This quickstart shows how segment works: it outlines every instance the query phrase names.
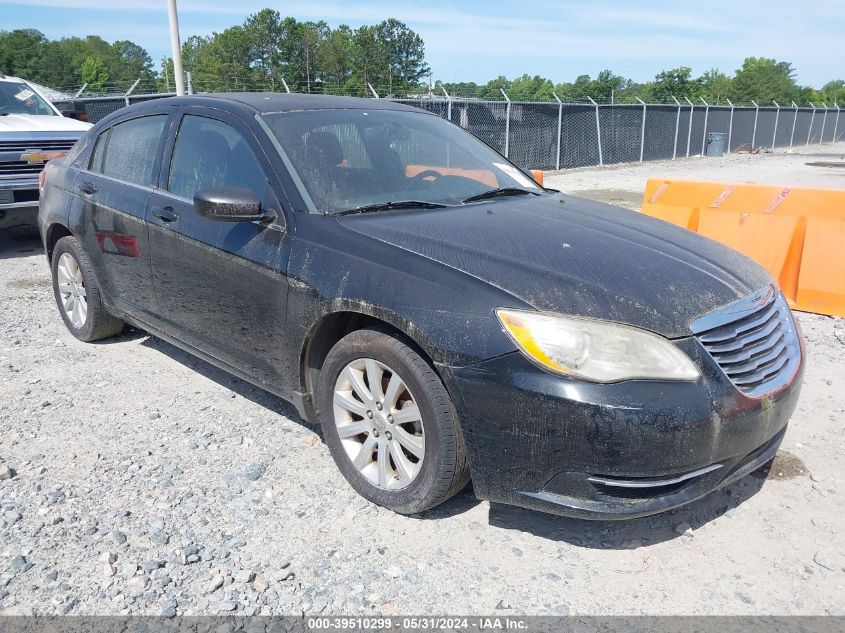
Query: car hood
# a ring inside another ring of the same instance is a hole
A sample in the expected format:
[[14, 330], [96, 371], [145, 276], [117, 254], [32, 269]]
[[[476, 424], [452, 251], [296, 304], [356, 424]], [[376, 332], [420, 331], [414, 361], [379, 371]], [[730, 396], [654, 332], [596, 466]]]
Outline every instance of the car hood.
[[669, 337], [689, 336], [691, 320], [747, 295], [773, 281], [767, 272], [745, 256], [713, 240], [635, 212], [562, 194], [503, 199], [440, 210], [384, 213], [339, 218], [341, 223], [351, 230], [431, 259], [493, 285], [538, 310], [608, 320], [647, 329]]
[[8, 114], [0, 117], [0, 133], [7, 132], [85, 132], [92, 126], [90, 124], [70, 118], [60, 116]]

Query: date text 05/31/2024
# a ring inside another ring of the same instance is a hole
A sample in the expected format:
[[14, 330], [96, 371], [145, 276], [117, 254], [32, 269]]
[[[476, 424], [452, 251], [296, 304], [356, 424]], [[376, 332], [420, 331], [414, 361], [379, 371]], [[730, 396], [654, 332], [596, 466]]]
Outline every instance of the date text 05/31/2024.
[[527, 630], [527, 623], [520, 618], [506, 617], [434, 617], [374, 618], [361, 617], [351, 618], [338, 617], [334, 618], [310, 618], [307, 622], [308, 628], [312, 630], [363, 630], [388, 631], [393, 629], [410, 630], [427, 630], [431, 631], [446, 630], [450, 631], [459, 630]]

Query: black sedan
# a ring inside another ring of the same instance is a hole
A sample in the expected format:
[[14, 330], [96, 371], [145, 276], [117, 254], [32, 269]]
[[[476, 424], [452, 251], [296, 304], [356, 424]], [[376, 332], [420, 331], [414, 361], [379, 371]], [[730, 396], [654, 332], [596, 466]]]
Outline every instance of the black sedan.
[[694, 500], [751, 472], [774, 457], [799, 396], [805, 348], [790, 311], [771, 276], [747, 258], [713, 241], [640, 214], [546, 190], [510, 162], [459, 127], [421, 110], [382, 100], [267, 94], [233, 94], [164, 99], [127, 107], [100, 121], [65, 159], [49, 162], [42, 185], [39, 225], [52, 270], [58, 308], [71, 334], [86, 342], [116, 335], [129, 322], [295, 404], [302, 418], [319, 423], [339, 469], [360, 495], [400, 513], [415, 513], [439, 505], [471, 480], [477, 497], [586, 518], [624, 518], [659, 512]]

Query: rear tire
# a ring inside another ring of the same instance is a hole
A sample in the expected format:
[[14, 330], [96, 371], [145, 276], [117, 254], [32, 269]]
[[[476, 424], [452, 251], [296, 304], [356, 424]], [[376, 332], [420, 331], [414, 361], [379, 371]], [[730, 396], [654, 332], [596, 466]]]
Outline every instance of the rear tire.
[[64, 237], [57, 242], [54, 248], [51, 262], [54, 296], [63, 320], [69, 331], [78, 339], [85, 342], [90, 342], [116, 335], [124, 329], [124, 322], [108, 313], [103, 305], [96, 277], [90, 260], [78, 240], [73, 237]]
[[422, 357], [408, 345], [383, 331], [367, 329], [352, 332], [337, 343], [327, 356], [320, 374], [318, 393], [320, 417], [326, 442], [341, 473], [359, 494], [372, 502], [402, 514], [418, 513], [443, 503], [465, 487], [469, 480], [465, 446], [454, 406], [439, 377]]

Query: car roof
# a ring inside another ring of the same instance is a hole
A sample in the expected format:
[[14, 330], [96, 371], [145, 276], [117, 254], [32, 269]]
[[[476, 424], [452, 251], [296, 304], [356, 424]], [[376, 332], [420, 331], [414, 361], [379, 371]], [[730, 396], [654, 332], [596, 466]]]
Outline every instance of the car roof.
[[165, 105], [205, 105], [213, 107], [246, 107], [259, 113], [330, 109], [400, 110], [419, 112], [421, 109], [384, 99], [287, 93], [261, 92], [253, 93], [221, 93], [193, 95], [156, 99], [154, 103]]
[[259, 114], [282, 112], [311, 111], [339, 109], [378, 110], [403, 111], [432, 116], [436, 115], [424, 109], [407, 105], [386, 99], [365, 98], [287, 93], [262, 93], [220, 93], [191, 95], [148, 99], [117, 110], [109, 114], [96, 123], [91, 132], [98, 134], [101, 130], [110, 126], [118, 119], [130, 118], [134, 115], [143, 115], [144, 111], [159, 107], [196, 106], [220, 109], [235, 115], [245, 120]]

